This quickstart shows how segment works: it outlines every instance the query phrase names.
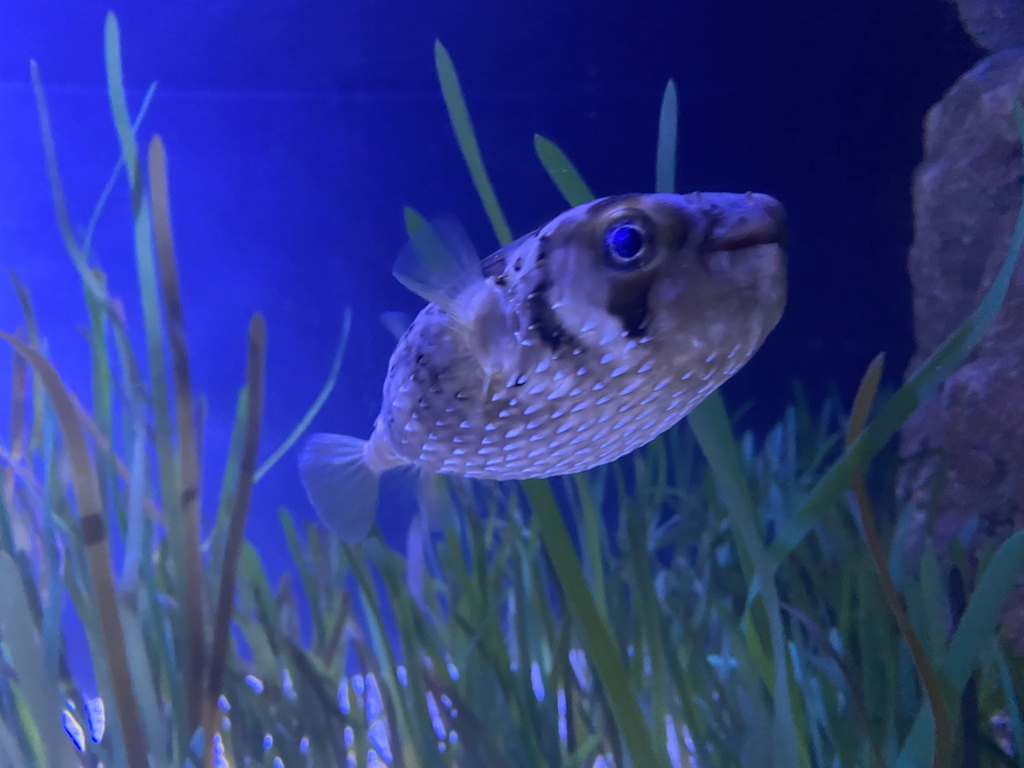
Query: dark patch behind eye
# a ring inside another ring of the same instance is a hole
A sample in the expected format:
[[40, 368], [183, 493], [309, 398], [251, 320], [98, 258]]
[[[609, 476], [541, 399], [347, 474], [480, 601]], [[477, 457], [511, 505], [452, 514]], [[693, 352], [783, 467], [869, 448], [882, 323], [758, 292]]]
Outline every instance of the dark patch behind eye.
[[609, 299], [607, 308], [610, 314], [618, 318], [624, 330], [629, 338], [638, 338], [646, 335], [649, 317], [649, 294], [653, 281], [653, 275], [646, 275], [645, 279], [624, 281], [614, 286]]
[[549, 294], [551, 287], [550, 279], [545, 277], [528, 296], [530, 319], [530, 326], [553, 351], [557, 351], [564, 345], [579, 346], [579, 342], [560, 323], [555, 312], [551, 306]]

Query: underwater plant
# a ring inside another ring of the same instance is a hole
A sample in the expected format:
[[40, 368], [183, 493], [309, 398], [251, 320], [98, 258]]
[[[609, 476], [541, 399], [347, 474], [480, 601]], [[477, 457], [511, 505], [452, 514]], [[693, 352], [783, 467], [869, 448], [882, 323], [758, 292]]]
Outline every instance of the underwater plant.
[[[253, 486], [294, 443], [327, 397], [341, 368], [348, 318], [324, 389], [290, 439], [260, 465], [257, 454], [266, 361], [266, 329], [255, 314], [248, 337], [249, 353], [217, 509], [199, 514], [199, 409], [192, 391], [184, 322], [171, 226], [167, 151], [158, 136], [141, 152], [136, 134], [154, 90], [133, 117], [123, 88], [118, 24], [110, 14], [104, 31], [109, 97], [122, 157], [110, 181], [129, 184], [145, 347], [140, 353], [129, 341], [130, 324], [86, 237], [77, 238], [64, 195], [40, 76], [32, 71], [57, 219], [86, 303], [92, 380], [88, 411], [58, 373], [26, 287], [18, 284], [26, 331], [1, 334], [14, 351], [11, 432], [0, 440], [4, 469], [0, 524], [0, 766], [289, 766], [570, 767], [883, 766], [1019, 765], [1024, 753], [1021, 665], [997, 635], [999, 611], [1024, 561], [1024, 532], [1010, 537], [974, 572], [925, 543], [918, 558], [904, 557], [908, 507], [892, 491], [896, 467], [888, 443], [909, 415], [975, 345], [1001, 304], [1024, 239], [1023, 210], [1002, 269], [980, 306], [900, 389], [879, 404], [880, 358], [872, 364], [849, 411], [830, 400], [817, 413], [800, 396], [766, 437], [736, 436], [721, 396], [712, 395], [678, 428], [618, 462], [573, 476], [506, 486], [447, 483], [440, 504], [452, 508], [439, 532], [417, 517], [403, 554], [373, 536], [358, 545], [343, 544], [312, 526], [300, 532], [286, 509], [278, 517], [294, 566], [273, 586], [243, 529]], [[452, 125], [496, 238], [506, 244], [512, 237], [482, 159], [452, 61], [438, 42], [435, 62]], [[68, 668], [63, 609], [67, 600], [85, 630], [100, 698], [90, 700]], [[594, 198], [580, 174], [553, 141], [537, 136], [534, 151], [569, 205]], [[655, 181], [658, 192], [675, 189], [677, 103], [672, 82], [662, 102]], [[410, 208], [405, 219], [411, 236], [427, 223]]]

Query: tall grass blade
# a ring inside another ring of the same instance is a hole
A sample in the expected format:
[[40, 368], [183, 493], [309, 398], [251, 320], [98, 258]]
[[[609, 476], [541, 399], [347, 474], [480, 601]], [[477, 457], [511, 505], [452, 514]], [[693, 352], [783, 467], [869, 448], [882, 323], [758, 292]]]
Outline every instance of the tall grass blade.
[[564, 152], [554, 142], [539, 134], [534, 136], [534, 144], [536, 155], [561, 194], [571, 207], [594, 200], [595, 196]]
[[307, 430], [326, 402], [335, 388], [340, 371], [351, 327], [351, 309], [346, 308], [343, 317], [341, 330], [327, 378], [322, 388], [305, 414], [293, 430], [282, 443], [267, 459], [262, 462], [254, 474], [253, 482], [258, 483], [288, 451], [293, 447]]
[[672, 193], [676, 191], [676, 177], [678, 130], [678, 102], [675, 81], [670, 79], [664, 93], [660, 111], [656, 157], [656, 174], [655, 191], [661, 193]]
[[[952, 758], [953, 743], [943, 700], [940, 682], [924, 648], [912, 626], [904, 609], [888, 568], [885, 554], [875, 524], [872, 506], [863, 475], [855, 471], [850, 484], [860, 515], [861, 526], [877, 571], [888, 606], [910, 651], [917, 672], [927, 695], [934, 722], [934, 768], [947, 768]], [[865, 426], [880, 383], [884, 364], [884, 355], [880, 354], [873, 359], [864, 375], [855, 397], [847, 433], [847, 444], [854, 442]]]
[[213, 638], [204, 706], [203, 726], [206, 736], [204, 759], [205, 768], [213, 768], [213, 741], [218, 715], [217, 700], [221, 694], [228, 653], [229, 634], [238, 568], [255, 469], [263, 409], [266, 356], [266, 327], [262, 315], [255, 314], [250, 324], [246, 380], [247, 402], [246, 427], [238, 479], [225, 546], [217, 605], [214, 617]]
[[499, 244], [503, 246], [508, 244], [513, 240], [511, 232], [497, 199], [493, 186], [485, 167], [459, 80], [448, 51], [439, 41], [435, 41], [435, 64], [444, 99], [456, 138], [471, 175], [476, 190], [484, 206], [487, 215]]
[[[177, 417], [180, 525], [183, 535], [185, 588], [183, 601], [187, 640], [182, 660], [188, 694], [189, 722], [192, 728], [199, 726], [204, 662], [204, 610], [201, 577], [199, 457], [193, 417], [192, 384], [171, 221], [166, 152], [161, 138], [157, 136], [150, 141], [148, 155], [154, 236], [171, 353]], [[167, 520], [169, 526], [179, 525], [175, 520]]]

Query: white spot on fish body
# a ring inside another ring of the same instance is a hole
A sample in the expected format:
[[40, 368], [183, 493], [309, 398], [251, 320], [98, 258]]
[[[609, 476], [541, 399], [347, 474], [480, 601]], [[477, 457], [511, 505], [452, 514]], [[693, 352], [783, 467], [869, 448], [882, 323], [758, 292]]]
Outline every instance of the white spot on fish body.
[[581, 377], [585, 375], [586, 375], [587, 371], [586, 367], [582, 366], [578, 368], [576, 372], [576, 376]]
[[603, 405], [607, 403], [612, 399], [611, 396], [606, 395], [599, 398], [595, 401], [595, 405], [599, 406]]
[[635, 391], [640, 387], [640, 382], [635, 381], [620, 390], [619, 394], [624, 396], [630, 394]]
[[550, 358], [544, 358], [536, 365], [535, 369], [535, 373], [539, 374], [543, 373], [549, 369], [550, 365]]
[[566, 373], [562, 370], [556, 370], [552, 377], [553, 381], [560, 381], [566, 377]]
[[498, 417], [503, 419], [508, 417], [511, 416], [511, 412], [506, 409], [504, 409], [499, 412]]
[[471, 424], [468, 420], [464, 420], [460, 423], [459, 427], [460, 429], [465, 430], [469, 429], [473, 426]]
[[597, 382], [592, 386], [591, 391], [596, 392], [601, 390], [605, 388], [605, 384], [601, 382]]
[[536, 395], [541, 393], [544, 391], [545, 387], [543, 383], [535, 385], [530, 389], [528, 390], [528, 394], [532, 395]]
[[527, 416], [531, 415], [539, 410], [540, 406], [536, 404], [531, 404], [523, 409], [523, 415]]
[[582, 389], [576, 387], [571, 390], [568, 394], [569, 397], [576, 397], [582, 394]]
[[477, 455], [484, 456], [489, 455], [495, 452], [496, 448], [492, 447], [482, 447], [477, 450]]
[[570, 409], [570, 413], [577, 413], [585, 409], [590, 406], [591, 402], [589, 399], [578, 402]]
[[624, 351], [628, 353], [637, 347], [638, 345], [637, 341], [633, 340], [629, 340], [624, 347]]
[[603, 365], [607, 364], [611, 362], [615, 359], [614, 355], [610, 353], [605, 353], [599, 362]]
[[524, 428], [521, 424], [520, 426], [514, 427], [505, 432], [505, 439], [511, 439], [519, 436], [523, 432]]
[[531, 450], [526, 456], [527, 459], [533, 459], [540, 456], [546, 452], [546, 448], [542, 447]]
[[493, 431], [497, 429], [497, 425], [495, 423], [491, 422], [484, 426], [484, 430], [487, 431]]
[[638, 374], [643, 374], [649, 372], [653, 367], [653, 361], [647, 361], [638, 368], [637, 371]]
[[456, 448], [452, 450], [452, 455], [455, 456], [463, 456], [466, 454], [466, 450], [462, 448]]
[[573, 426], [571, 422], [563, 422], [555, 431], [556, 434], [561, 434], [565, 432], [570, 430]]
[[622, 375], [629, 371], [629, 366], [621, 366], [614, 369], [611, 373], [611, 377], [617, 377]]

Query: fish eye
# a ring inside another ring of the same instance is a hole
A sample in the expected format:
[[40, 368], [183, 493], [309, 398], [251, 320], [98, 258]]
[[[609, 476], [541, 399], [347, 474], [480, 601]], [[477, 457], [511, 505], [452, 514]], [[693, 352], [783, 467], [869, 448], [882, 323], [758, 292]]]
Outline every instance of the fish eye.
[[650, 260], [652, 240], [650, 236], [651, 224], [641, 215], [637, 215], [632, 213], [619, 217], [606, 227], [603, 239], [603, 252], [610, 266], [620, 270], [632, 270], [641, 268]]

